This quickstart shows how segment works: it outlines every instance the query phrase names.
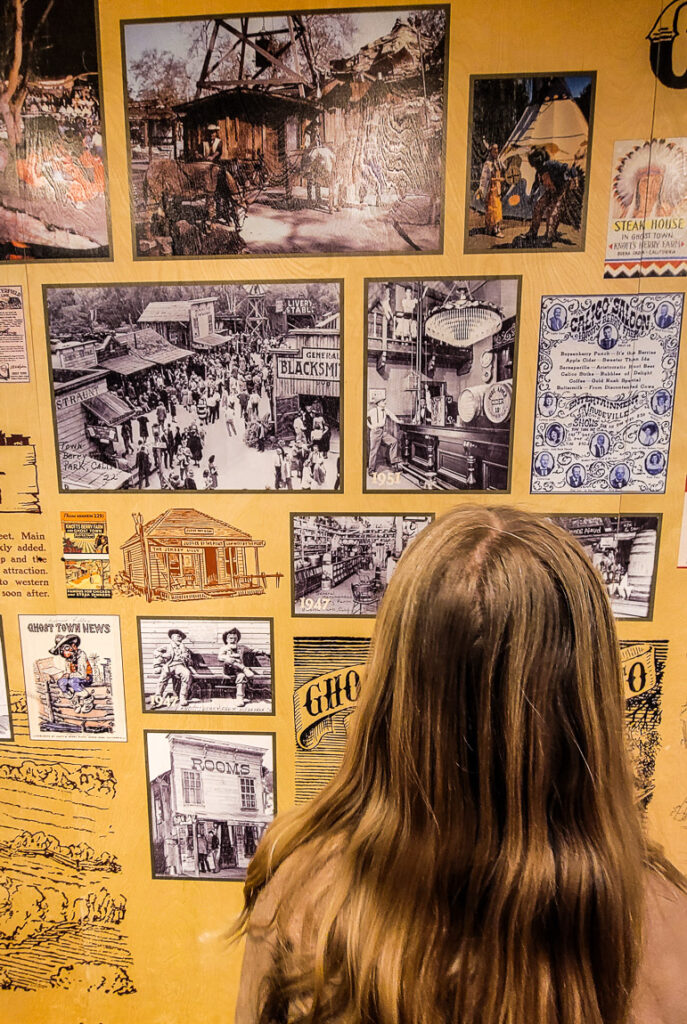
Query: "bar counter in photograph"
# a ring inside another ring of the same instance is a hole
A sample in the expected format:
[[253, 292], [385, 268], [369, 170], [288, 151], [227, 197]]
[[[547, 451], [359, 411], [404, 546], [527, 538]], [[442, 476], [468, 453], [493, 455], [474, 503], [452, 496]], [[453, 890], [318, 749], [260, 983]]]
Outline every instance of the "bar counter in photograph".
[[368, 281], [367, 293], [368, 312], [366, 378], [367, 466], [364, 490], [508, 492], [517, 341], [519, 280], [515, 278]]

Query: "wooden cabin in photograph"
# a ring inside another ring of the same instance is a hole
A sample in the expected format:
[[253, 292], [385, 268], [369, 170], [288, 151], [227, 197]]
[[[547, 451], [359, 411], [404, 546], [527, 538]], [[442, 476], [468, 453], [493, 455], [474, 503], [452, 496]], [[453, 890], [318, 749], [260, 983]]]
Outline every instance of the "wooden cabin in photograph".
[[189, 508], [170, 509], [144, 525], [141, 516], [134, 516], [137, 530], [122, 546], [125, 577], [135, 592], [144, 594], [147, 599], [188, 600], [217, 597], [253, 596], [265, 593], [267, 575], [260, 570], [258, 551], [265, 545], [264, 540], [255, 540], [248, 534], [208, 515]]
[[157, 332], [165, 341], [172, 345], [191, 349], [197, 341], [216, 334], [215, 304], [218, 300], [215, 295], [203, 298], [187, 300], [157, 301], [149, 302], [138, 319], [138, 323]]

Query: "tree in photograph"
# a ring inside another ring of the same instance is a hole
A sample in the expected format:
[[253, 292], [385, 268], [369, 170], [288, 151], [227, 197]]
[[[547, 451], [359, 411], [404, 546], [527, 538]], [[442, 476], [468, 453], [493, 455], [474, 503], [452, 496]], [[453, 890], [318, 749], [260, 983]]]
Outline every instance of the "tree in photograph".
[[153, 49], [145, 49], [140, 57], [129, 65], [130, 89], [133, 99], [141, 101], [153, 101], [169, 107], [189, 99], [191, 94], [191, 80], [189, 76], [187, 62], [167, 50]]
[[42, 0], [37, 4], [32, 4], [30, 0], [7, 0], [0, 15], [0, 115], [5, 123], [12, 166], [23, 135], [22, 112], [36, 65], [36, 60], [43, 28], [54, 4], [54, 0]]

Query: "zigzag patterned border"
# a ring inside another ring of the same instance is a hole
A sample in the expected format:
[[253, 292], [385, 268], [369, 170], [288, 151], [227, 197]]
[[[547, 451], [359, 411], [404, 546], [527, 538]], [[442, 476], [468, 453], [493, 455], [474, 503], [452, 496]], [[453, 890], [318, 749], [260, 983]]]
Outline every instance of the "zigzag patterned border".
[[672, 277], [687, 276], [687, 260], [659, 260], [653, 261], [649, 260], [637, 261], [605, 261], [604, 268], [604, 278], [662, 277]]

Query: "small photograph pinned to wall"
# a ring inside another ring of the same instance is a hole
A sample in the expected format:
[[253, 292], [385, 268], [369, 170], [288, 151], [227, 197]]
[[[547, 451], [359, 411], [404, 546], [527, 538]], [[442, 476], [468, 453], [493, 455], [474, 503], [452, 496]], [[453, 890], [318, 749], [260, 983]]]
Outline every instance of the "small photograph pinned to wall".
[[124, 21], [122, 31], [135, 251], [138, 258], [250, 255], [302, 255], [441, 252], [443, 241], [444, 173], [449, 4], [361, 9], [344, 7], [322, 11], [255, 12], [240, 16]]
[[303, 515], [291, 514], [293, 615], [374, 617], [400, 557], [408, 545], [433, 519], [432, 514], [376, 515]]
[[616, 619], [651, 619], [653, 612], [661, 516], [617, 515], [554, 515], [548, 517], [576, 538], [602, 576]]
[[6, 742], [13, 739], [13, 732], [10, 708], [10, 703], [9, 688], [4, 643], [4, 631], [2, 619], [0, 617], [0, 742]]
[[295, 800], [297, 804], [305, 803], [314, 797], [334, 776], [340, 765], [347, 738], [347, 726], [349, 717], [355, 710], [371, 642], [367, 637], [295, 637], [294, 642], [294, 709], [296, 789]]
[[364, 491], [509, 491], [513, 412], [518, 338], [520, 278], [514, 277], [368, 280], [366, 284], [366, 450]]
[[0, 429], [0, 513], [41, 514], [36, 460], [36, 448], [29, 436], [17, 432], [7, 433]]
[[102, 512], [61, 512], [61, 519], [63, 546], [62, 560], [64, 564], [67, 594], [67, 598], [110, 598], [112, 594], [106, 514]]
[[273, 714], [273, 621], [269, 619], [213, 619], [170, 617], [161, 618], [139, 617], [138, 622], [139, 645], [144, 712]]
[[30, 379], [22, 286], [0, 286], [0, 383], [28, 383]]
[[620, 641], [621, 661], [625, 688], [626, 710], [626, 734], [628, 739], [630, 756], [633, 763], [637, 796], [643, 807], [647, 807], [654, 792], [656, 759], [660, 745], [660, 728], [662, 716], [662, 693], [663, 677], [668, 651], [668, 641]]
[[0, 165], [3, 171], [0, 205], [0, 261], [108, 259], [110, 252], [103, 128], [101, 111], [97, 0], [47, 0], [30, 4], [17, 0], [3, 5], [3, 51], [0, 66]]
[[604, 276], [608, 278], [655, 277], [674, 277], [687, 275], [687, 138], [661, 138], [648, 140], [617, 141], [614, 147], [611, 193], [609, 208]]
[[341, 489], [341, 283], [337, 281], [263, 282], [206, 285], [122, 285], [106, 287], [49, 287], [45, 288], [54, 417], [61, 491], [237, 491], [294, 490], [335, 491]]
[[259, 551], [266, 545], [264, 540], [254, 538], [244, 530], [191, 508], [175, 508], [167, 510], [145, 524], [141, 513], [133, 513], [134, 533], [122, 544], [123, 568], [116, 574], [113, 585], [117, 594], [127, 597], [143, 596], [147, 602], [159, 600], [181, 601], [256, 596], [265, 594], [271, 578], [279, 588], [283, 572], [268, 573], [261, 567]]
[[59, 740], [68, 734], [71, 739], [113, 741], [126, 741], [126, 724], [119, 616], [84, 615], [71, 619], [57, 615], [19, 615], [19, 624], [30, 735], [32, 739]]
[[543, 249], [571, 253], [584, 249], [596, 73], [582, 72], [536, 76], [505, 75], [472, 77], [469, 123], [468, 184], [466, 191], [465, 252], [536, 251]]
[[246, 869], [265, 830], [272, 820], [276, 810], [274, 776], [274, 733], [234, 733], [145, 731], [146, 767], [149, 801], [152, 878], [240, 881], [246, 878]]
[[551, 296], [542, 298], [531, 480], [531, 493], [665, 493], [684, 296], [680, 293], [649, 293], [633, 295]]

